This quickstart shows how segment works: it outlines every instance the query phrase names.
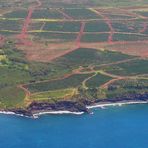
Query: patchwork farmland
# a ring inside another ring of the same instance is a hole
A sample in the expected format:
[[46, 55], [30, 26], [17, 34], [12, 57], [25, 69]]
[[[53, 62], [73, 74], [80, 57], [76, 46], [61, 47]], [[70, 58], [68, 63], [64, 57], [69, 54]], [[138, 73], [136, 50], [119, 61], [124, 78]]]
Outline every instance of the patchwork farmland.
[[89, 100], [100, 100], [118, 98], [124, 94], [127, 97], [132, 93], [137, 91], [138, 94], [143, 94], [148, 93], [148, 18], [148, 6], [120, 7], [96, 7], [85, 0], [83, 7], [79, 4], [68, 4], [63, 2], [62, 8], [59, 2], [50, 4], [49, 6], [46, 0], [23, 1], [11, 2], [11, 6], [19, 6], [17, 7], [7, 7], [8, 3], [7, 1], [0, 3], [3, 7], [0, 8], [1, 15], [0, 16], [0, 108], [23, 108], [27, 107], [33, 102], [46, 102], [50, 103], [68, 100], [69, 101], [80, 101], [84, 99]]

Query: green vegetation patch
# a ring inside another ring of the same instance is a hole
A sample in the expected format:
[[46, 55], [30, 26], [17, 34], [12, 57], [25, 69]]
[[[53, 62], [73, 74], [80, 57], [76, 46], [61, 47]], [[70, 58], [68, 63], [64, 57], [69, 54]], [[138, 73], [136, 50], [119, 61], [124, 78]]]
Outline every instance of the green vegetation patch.
[[110, 73], [112, 73], [118, 75], [126, 75], [124, 76], [129, 75], [134, 75], [147, 74], [148, 72], [148, 60], [133, 60], [135, 61], [131, 61], [126, 63], [118, 64], [114, 66], [107, 67], [106, 70]]
[[63, 89], [51, 91], [43, 92], [37, 94], [33, 94], [31, 97], [31, 100], [40, 101], [54, 101], [65, 98], [66, 97], [71, 96], [73, 93], [75, 89], [71, 88], [67, 89]]
[[71, 32], [79, 32], [80, 30], [81, 25], [80, 22], [48, 22], [50, 23], [46, 23], [43, 29], [43, 30], [56, 31]]
[[27, 85], [28, 89], [32, 92], [36, 92], [49, 91], [53, 90], [62, 89], [74, 87], [78, 87], [87, 77], [91, 76], [91, 74], [75, 74], [67, 78], [63, 79], [56, 80], [52, 80], [47, 82], [36, 83]]
[[3, 52], [3, 56], [4, 54], [7, 58], [7, 60], [5, 60], [1, 61], [2, 64], [6, 66], [9, 66], [11, 70], [12, 69], [22, 69], [20, 70], [24, 69], [25, 71], [25, 68], [28, 63], [26, 59], [25, 60], [25, 56], [24, 53], [23, 53], [15, 48], [14, 46], [13, 48], [13, 41], [7, 41], [6, 46], [1, 49]]
[[143, 16], [148, 17], [148, 11], [138, 11], [135, 13], [137, 13]]
[[26, 18], [28, 13], [28, 12], [27, 8], [26, 10], [24, 9], [22, 10], [15, 10], [9, 13], [6, 13], [4, 16], [4, 17], [9, 18]]
[[114, 7], [118, 7], [125, 6], [123, 7], [136, 6], [140, 6], [147, 5], [148, 3], [148, 1], [146, 0], [141, 0], [139, 3], [139, 0], [123, 0], [125, 1], [121, 0], [106, 0], [100, 1], [96, 0], [92, 0], [92, 3], [94, 3], [94, 5], [103, 6]]
[[0, 85], [1, 87], [9, 85], [13, 85], [24, 81], [26, 79], [28, 79], [28, 77], [26, 77], [26, 73], [21, 71], [22, 70], [15, 69], [10, 67], [4, 66], [0, 66], [0, 76], [1, 74], [0, 81], [1, 82]]
[[[114, 83], [109, 86], [107, 91], [106, 92], [106, 96], [107, 98], [111, 98], [113, 99], [117, 97], [119, 98], [121, 95], [122, 99], [123, 97], [127, 97], [131, 95], [142, 94], [148, 93], [148, 78], [147, 80], [145, 79], [129, 79], [127, 80], [123, 80], [114, 82]], [[141, 99], [143, 98], [138, 98]]]
[[87, 48], [82, 48], [78, 49], [66, 55], [59, 58], [55, 61], [53, 62], [60, 63], [60, 65], [64, 65], [70, 68], [78, 68], [79, 66], [83, 66], [83, 67], [91, 65], [99, 65], [101, 64], [113, 62], [129, 58], [130, 56], [124, 54], [118, 53], [120, 52], [103, 51], [95, 49]]
[[103, 21], [94, 21], [86, 23], [86, 24], [84, 32], [109, 32], [110, 30], [107, 24]]
[[0, 30], [0, 34], [7, 37], [13, 36], [19, 34], [16, 32], [12, 32], [8, 31]]
[[131, 28], [128, 27], [128, 25], [122, 22], [113, 22], [112, 25], [115, 31], [120, 32], [133, 32], [134, 28], [134, 26], [131, 26]]
[[100, 33], [98, 34], [84, 34], [82, 37], [81, 41], [83, 42], [87, 42], [91, 43], [96, 42], [104, 42], [108, 41], [108, 38], [109, 34], [107, 33]]
[[13, 34], [13, 31], [17, 31], [19, 33], [21, 30], [22, 24], [23, 26], [23, 21], [11, 20], [0, 20], [0, 32], [9, 32], [7, 33], [11, 32], [10, 33], [12, 32]]
[[32, 15], [32, 18], [35, 19], [45, 18], [46, 19], [54, 19], [63, 18], [63, 15], [60, 13], [55, 9], [50, 9], [46, 8], [48, 9], [39, 9], [34, 11]]
[[113, 35], [113, 41], [133, 41], [146, 40], [148, 39], [148, 37], [146, 37], [141, 35], [129, 34], [123, 34], [117, 33]]
[[28, 26], [28, 31], [36, 30], [40, 30], [40, 29], [44, 23], [45, 22], [37, 22], [31, 21], [33, 22], [29, 24], [31, 25]]
[[0, 107], [3, 108], [8, 108], [6, 109], [10, 108], [23, 107], [24, 105], [24, 101], [25, 95], [24, 91], [19, 89], [20, 88], [14, 87], [6, 87], [1, 89], [0, 90]]
[[[112, 23], [112, 25], [115, 31], [118, 32], [125, 32], [130, 33], [128, 32], [133, 33], [138, 33], [136, 34], [140, 33], [140, 31], [144, 29], [144, 27], [147, 23], [147, 21], [142, 19], [137, 19], [139, 20], [130, 21], [126, 22], [126, 23], [122, 21], [117, 21]], [[144, 32], [141, 32], [142, 35]], [[136, 35], [137, 34], [133, 35], [136, 36]]]
[[135, 17], [131, 16], [128, 16], [123, 14], [123, 15], [114, 14], [110, 13], [112, 14], [106, 14], [108, 15], [104, 14], [111, 19], [116, 19], [117, 21], [117, 19], [121, 20], [121, 19], [125, 20], [130, 19]]
[[86, 86], [90, 88], [97, 88], [101, 86], [103, 84], [107, 82], [113, 78], [106, 76], [105, 76], [101, 74], [97, 74], [97, 75], [93, 77], [89, 80], [86, 82]]
[[64, 12], [70, 16], [75, 19], [96, 19], [97, 17], [97, 19], [101, 18], [101, 17], [88, 9], [82, 8], [80, 9], [65, 9]]
[[55, 41], [61, 42], [72, 41], [76, 40], [77, 36], [77, 34], [73, 33], [74, 34], [70, 33], [57, 33], [45, 32], [42, 32], [38, 33], [30, 33], [35, 36], [35, 37], [40, 39], [41, 38], [49, 39], [50, 42], [50, 39], [52, 43], [52, 41], [57, 42]]

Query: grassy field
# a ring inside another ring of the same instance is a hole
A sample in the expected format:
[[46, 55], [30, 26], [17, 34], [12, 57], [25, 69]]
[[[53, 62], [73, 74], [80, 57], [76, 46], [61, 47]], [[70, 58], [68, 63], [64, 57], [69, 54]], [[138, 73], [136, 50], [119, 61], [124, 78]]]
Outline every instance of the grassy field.
[[24, 102], [25, 94], [23, 90], [21, 90], [14, 86], [13, 88], [13, 86], [9, 87], [10, 86], [2, 88], [0, 90], [0, 107], [5, 109], [12, 108], [16, 108], [23, 107], [25, 106]]
[[101, 17], [87, 9], [83, 8], [79, 9], [65, 9], [64, 12], [70, 16], [75, 19], [87, 19], [91, 18], [92, 19], [101, 18]]
[[109, 33], [105, 33], [101, 34], [102, 33], [98, 34], [84, 34], [81, 40], [81, 42], [90, 42], [88, 43], [99, 42], [97, 43], [102, 42], [106, 42], [108, 39]]
[[27, 17], [27, 10], [23, 9], [25, 10], [15, 10], [11, 12], [9, 12], [5, 14], [4, 15], [5, 18], [23, 18]]
[[89, 88], [98, 88], [103, 84], [107, 82], [113, 78], [106, 76], [99, 74], [98, 74], [86, 82], [86, 86]]
[[1, 27], [0, 31], [2, 31], [6, 32], [8, 29], [8, 32], [11, 31], [9, 32], [13, 31], [20, 32], [21, 30], [21, 26], [22, 28], [23, 21], [11, 20], [0, 20], [0, 29]]
[[60, 65], [64, 64], [68, 67], [76, 67], [76, 68], [80, 66], [81, 66], [98, 65], [106, 63], [113, 62], [120, 60], [126, 59], [130, 57], [130, 56], [116, 52], [103, 51], [89, 48], [79, 48], [81, 49], [72, 52], [66, 55], [61, 57], [54, 62], [56, 62], [62, 64]]
[[39, 38], [48, 39], [49, 41], [52, 40], [56, 40], [54, 41], [58, 40], [59, 41], [60, 39], [60, 42], [65, 42], [72, 41], [76, 39], [77, 35], [75, 34], [69, 33], [71, 34], [67, 33], [56, 33], [44, 32], [40, 32], [38, 33], [29, 33], [32, 35]]
[[144, 74], [148, 74], [148, 65], [147, 67], [148, 63], [148, 60], [134, 60], [136, 61], [131, 61], [126, 63], [118, 64], [112, 67], [111, 66], [107, 68], [107, 71], [114, 74], [121, 75], [126, 75], [124, 76], [129, 75], [137, 75]]
[[61, 14], [57, 11], [53, 9], [44, 9], [40, 10], [35, 10], [32, 16], [33, 19], [43, 18], [47, 19], [51, 18], [49, 19], [54, 19], [63, 18], [62, 14]]
[[148, 37], [143, 36], [139, 35], [123, 34], [114, 34], [113, 39], [113, 41], [133, 41], [146, 40], [148, 39]]
[[83, 31], [88, 32], [109, 32], [110, 30], [107, 24], [103, 21], [91, 21], [93, 22], [86, 23], [85, 30]]
[[59, 22], [61, 23], [57, 22], [48, 22], [50, 23], [46, 23], [43, 29], [44, 30], [54, 31], [69, 32], [79, 32], [80, 28], [80, 22]]
[[71, 98], [74, 94], [76, 90], [77, 89], [71, 88], [67, 88], [69, 89], [63, 89], [51, 91], [43, 92], [35, 94], [34, 93], [31, 97], [31, 100], [38, 101], [46, 101], [48, 100], [50, 102], [58, 101], [63, 99], [63, 98], [67, 100]]
[[36, 92], [40, 91], [38, 92], [45, 91], [54, 90], [67, 88], [76, 87], [80, 86], [83, 81], [90, 76], [92, 75], [90, 74], [75, 74], [77, 75], [73, 75], [67, 78], [56, 80], [52, 80], [48, 82], [43, 82], [34, 84], [30, 84], [27, 86], [31, 92]]
[[139, 2], [138, 0], [134, 1], [136, 0], [124, 0], [126, 1], [118, 0], [105, 0], [103, 1], [93, 0], [94, 3], [100, 6], [105, 6], [112, 7], [110, 6], [115, 7], [119, 7], [123, 6], [121, 7], [125, 6], [123, 7], [132, 6], [140, 6], [143, 5], [141, 6], [146, 5], [148, 4], [147, 0], [143, 0]]

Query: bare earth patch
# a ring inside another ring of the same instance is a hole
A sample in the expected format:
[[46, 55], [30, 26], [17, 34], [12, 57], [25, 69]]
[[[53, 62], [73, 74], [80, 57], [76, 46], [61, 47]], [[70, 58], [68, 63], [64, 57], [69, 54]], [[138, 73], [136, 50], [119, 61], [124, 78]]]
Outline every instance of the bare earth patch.
[[[46, 45], [42, 43], [38, 43], [34, 42], [31, 46], [19, 45], [17, 45], [17, 48], [21, 50], [26, 54], [26, 58], [31, 61], [50, 62], [55, 59], [71, 52], [78, 49], [74, 42], [56, 43], [51, 43], [47, 45]], [[125, 42], [127, 43], [121, 42], [114, 42], [111, 44], [110, 44], [107, 42], [97, 43], [99, 42], [93, 43], [81, 43], [81, 48], [93, 48], [101, 50], [117, 51], [122, 53], [130, 55], [139, 56], [143, 58], [148, 58], [148, 42], [146, 41], [137, 41], [135, 42]]]
[[46, 45], [42, 43], [34, 43], [30, 46], [25, 46], [17, 45], [18, 49], [22, 50], [26, 55], [26, 58], [31, 61], [32, 61], [49, 62], [53, 60], [70, 52], [75, 49], [75, 43], [68, 42], [66, 43], [51, 43], [47, 45]]
[[124, 44], [116, 44], [104, 47], [108, 50], [118, 51], [122, 53], [131, 55], [138, 56], [145, 58], [148, 58], [148, 43], [147, 41], [143, 42], [139, 42], [141, 41], [137, 42], [131, 42], [127, 43], [127, 42]]

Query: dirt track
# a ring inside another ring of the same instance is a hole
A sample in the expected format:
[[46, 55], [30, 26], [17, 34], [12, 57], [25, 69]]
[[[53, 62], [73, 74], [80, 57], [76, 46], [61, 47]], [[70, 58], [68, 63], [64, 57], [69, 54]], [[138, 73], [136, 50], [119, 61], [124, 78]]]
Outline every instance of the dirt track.
[[32, 45], [31, 41], [28, 41], [27, 37], [28, 39], [28, 31], [27, 33], [29, 25], [31, 21], [32, 14], [36, 8], [40, 7], [42, 4], [40, 0], [36, 0], [37, 4], [35, 6], [31, 6], [28, 10], [28, 14], [24, 22], [24, 24], [22, 28], [21, 34], [18, 35], [18, 40], [19, 38], [22, 43], [23, 44], [28, 46]]
[[3, 45], [5, 41], [5, 37], [1, 35], [0, 36], [0, 47], [3, 46]]
[[90, 10], [95, 13], [102, 17], [104, 21], [105, 21], [108, 26], [110, 30], [109, 37], [108, 38], [108, 42], [111, 43], [113, 42], [113, 36], [115, 31], [113, 27], [112, 28], [112, 23], [110, 19], [108, 17], [101, 13], [101, 11], [90, 8], [89, 10]]

